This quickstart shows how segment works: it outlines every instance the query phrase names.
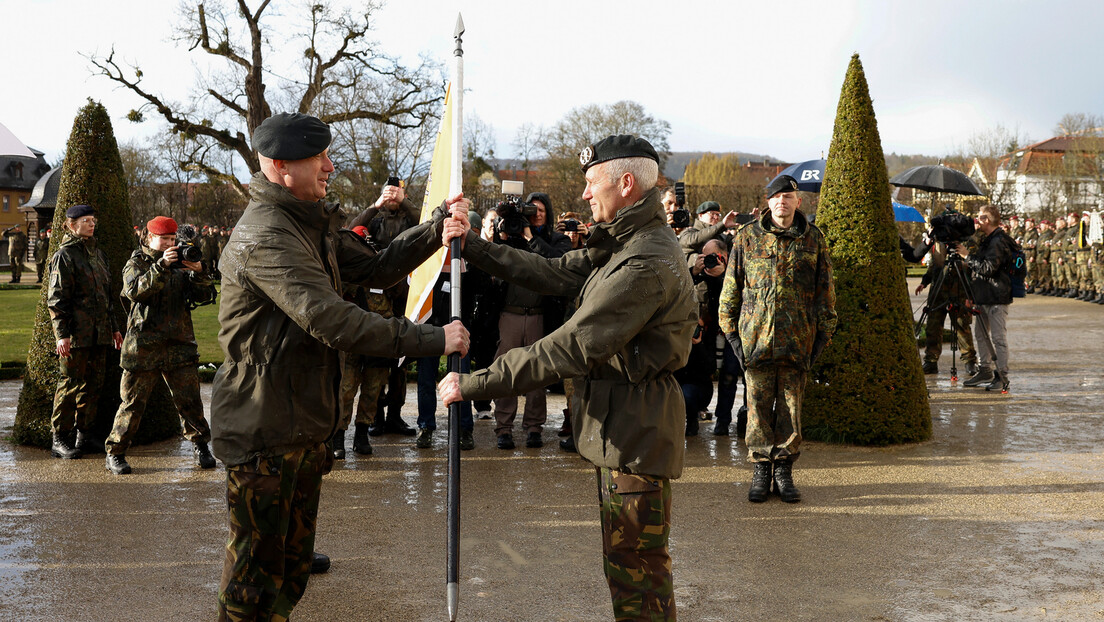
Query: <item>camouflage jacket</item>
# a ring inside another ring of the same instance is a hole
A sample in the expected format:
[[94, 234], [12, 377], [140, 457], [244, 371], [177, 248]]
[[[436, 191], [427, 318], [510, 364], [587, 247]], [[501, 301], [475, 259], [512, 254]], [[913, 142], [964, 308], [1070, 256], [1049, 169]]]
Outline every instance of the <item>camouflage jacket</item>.
[[719, 306], [719, 323], [725, 334], [738, 331], [743, 346], [745, 363], [750, 368], [785, 366], [809, 369], [815, 340], [826, 343], [836, 329], [835, 292], [829, 253], [823, 234], [798, 211], [790, 228], [781, 231], [771, 222], [771, 213], [767, 210], [759, 220], [741, 227], [735, 237]]
[[584, 249], [572, 250], [555, 260], [482, 240], [470, 232], [463, 255], [479, 268], [545, 294], [575, 298], [578, 308], [564, 324], [531, 346], [509, 350], [486, 369], [461, 375], [460, 388], [466, 400], [521, 394], [563, 378], [576, 378], [572, 418], [578, 454], [595, 465], [643, 475], [676, 478], [682, 473], [685, 444], [685, 404], [674, 372], [686, 365], [698, 314], [691, 278], [673, 230], [667, 226], [657, 190], [652, 190], [634, 205], [620, 209], [611, 223], [597, 223]]
[[42, 263], [46, 262], [49, 252], [50, 238], [40, 238], [36, 240], [34, 255], [34, 259], [36, 263]]
[[214, 287], [206, 275], [180, 269], [166, 269], [160, 262], [162, 253], [143, 246], [134, 252], [124, 268], [122, 295], [125, 306], [129, 306], [127, 326], [120, 358], [120, 367], [130, 370], [170, 370], [185, 364], [198, 364], [198, 353], [189, 304], [213, 302], [216, 294]]
[[1053, 231], [1048, 229], [1040, 232], [1038, 237], [1035, 242], [1036, 248], [1035, 259], [1041, 263], [1049, 263], [1051, 256], [1053, 238]]
[[25, 233], [21, 231], [14, 231], [4, 234], [8, 239], [8, 253], [10, 257], [19, 256], [25, 254], [28, 249], [28, 239]]
[[432, 220], [407, 230], [377, 255], [353, 232], [339, 229], [346, 215], [332, 202], [298, 200], [289, 192], [257, 172], [249, 183], [250, 200], [219, 261], [222, 285], [219, 313], [219, 341], [226, 356], [213, 381], [211, 405], [212, 450], [228, 466], [315, 446], [332, 437], [340, 418], [339, 390], [345, 352], [392, 357], [441, 355], [446, 340], [442, 328], [414, 324], [402, 318], [384, 319], [342, 298], [342, 281], [380, 288], [396, 283], [441, 247], [440, 234], [447, 211], [439, 206]]
[[84, 240], [67, 232], [50, 262], [47, 302], [56, 339], [70, 338], [72, 348], [111, 345], [113, 333], [118, 332], [110, 289], [110, 272], [106, 257], [102, 250], [96, 248], [95, 238]]

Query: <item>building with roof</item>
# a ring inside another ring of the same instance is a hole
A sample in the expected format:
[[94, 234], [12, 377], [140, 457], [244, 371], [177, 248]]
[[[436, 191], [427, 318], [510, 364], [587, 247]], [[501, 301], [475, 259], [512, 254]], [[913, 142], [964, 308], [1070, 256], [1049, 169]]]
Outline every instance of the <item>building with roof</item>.
[[45, 160], [43, 152], [31, 149], [34, 158], [19, 156], [0, 156], [0, 229], [5, 229], [16, 224], [27, 227], [31, 224], [26, 221], [25, 214], [20, 211], [20, 207], [30, 199], [32, 191], [38, 180], [51, 169]]
[[1000, 157], [996, 171], [992, 193], [1016, 213], [1049, 219], [1068, 212], [1093, 211], [1099, 209], [1104, 201], [1104, 137], [1088, 136], [1059, 136], [1035, 143]]

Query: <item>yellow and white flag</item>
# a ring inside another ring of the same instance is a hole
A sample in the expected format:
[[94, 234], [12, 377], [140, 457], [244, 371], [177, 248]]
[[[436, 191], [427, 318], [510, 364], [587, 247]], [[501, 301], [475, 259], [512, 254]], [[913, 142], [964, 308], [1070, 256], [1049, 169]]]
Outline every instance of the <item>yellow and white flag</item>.
[[[434, 210], [447, 198], [454, 183], [452, 179], [454, 168], [452, 160], [456, 151], [453, 147], [453, 109], [452, 84], [446, 91], [444, 112], [436, 139], [420, 220], [421, 223], [429, 220]], [[417, 268], [410, 276], [410, 287], [406, 309], [406, 317], [416, 323], [423, 323], [429, 318], [432, 311], [432, 297], [433, 289], [446, 260], [447, 250], [443, 247]], [[459, 180], [455, 180], [455, 186], [459, 186]]]

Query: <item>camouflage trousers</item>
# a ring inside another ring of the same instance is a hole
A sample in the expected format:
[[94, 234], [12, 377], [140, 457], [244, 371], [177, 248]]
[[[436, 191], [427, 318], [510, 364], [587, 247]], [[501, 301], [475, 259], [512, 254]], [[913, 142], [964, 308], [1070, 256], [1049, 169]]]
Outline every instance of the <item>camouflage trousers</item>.
[[362, 358], [351, 354], [347, 356], [342, 378], [341, 391], [341, 416], [338, 428], [342, 430], [348, 429], [352, 419], [353, 407], [359, 389], [360, 397], [356, 405], [356, 423], [366, 425], [372, 424], [376, 415], [379, 397], [388, 381], [391, 368], [365, 367]]
[[945, 304], [939, 304], [928, 312], [925, 331], [925, 362], [937, 362], [942, 351], [943, 335], [943, 329], [947, 316], [950, 315], [952, 330], [955, 335], [960, 353], [960, 358], [963, 363], [977, 363], [977, 354], [972, 335], [971, 326], [971, 314], [965, 309], [958, 305], [948, 308]]
[[651, 622], [676, 620], [671, 560], [668, 550], [672, 488], [668, 478], [630, 474], [599, 466], [597, 470], [603, 541], [603, 556], [604, 572], [610, 589], [615, 620]]
[[333, 457], [324, 444], [312, 447], [227, 468], [227, 496], [230, 534], [219, 592], [219, 622], [282, 622], [288, 620], [294, 607], [303, 595], [310, 575], [322, 478], [333, 466]]
[[746, 369], [745, 376], [748, 393], [748, 418], [745, 438], [749, 461], [756, 462], [785, 460], [793, 462], [799, 457], [801, 440], [801, 410], [806, 381], [806, 370], [797, 368], [782, 366]]
[[1094, 263], [1092, 267], [1092, 276], [1094, 289], [1098, 293], [1104, 293], [1104, 264], [1100, 263]]
[[97, 407], [104, 378], [108, 346], [92, 346], [90, 347], [71, 348], [69, 358], [59, 358], [60, 375], [55, 394], [51, 422], [52, 430], [64, 436], [70, 433], [75, 427], [79, 430], [91, 430], [97, 414]]
[[18, 255], [9, 257], [10, 266], [12, 278], [12, 282], [20, 282], [23, 269], [22, 257]]
[[185, 438], [193, 442], [209, 442], [211, 437], [210, 428], [204, 416], [200, 392], [197, 363], [191, 363], [169, 370], [123, 370], [120, 385], [121, 404], [115, 416], [112, 430], [105, 443], [106, 454], [123, 456], [132, 443], [147, 405], [149, 397], [162, 378], [168, 386], [182, 423]]
[[37, 281], [41, 283], [43, 282], [44, 274], [46, 266], [46, 262], [36, 260]]

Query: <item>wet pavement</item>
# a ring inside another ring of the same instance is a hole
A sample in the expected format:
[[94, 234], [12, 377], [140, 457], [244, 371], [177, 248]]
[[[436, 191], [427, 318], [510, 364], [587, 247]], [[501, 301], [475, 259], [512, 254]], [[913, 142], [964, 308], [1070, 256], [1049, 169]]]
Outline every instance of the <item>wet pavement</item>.
[[[949, 352], [945, 347], [940, 376], [928, 376], [935, 435], [930, 442], [884, 449], [807, 443], [794, 475], [805, 496], [801, 504], [746, 502], [749, 472], [742, 441], [708, 433], [687, 439], [686, 474], [674, 484], [672, 551], [680, 620], [782, 619], [815, 621], [1104, 620], [1104, 459], [1099, 449], [1104, 438], [1104, 374], [1101, 370], [1104, 306], [1035, 296], [1015, 302], [1009, 315], [1012, 393], [1003, 395], [962, 388], [948, 378]], [[195, 470], [185, 441], [173, 440], [131, 450], [132, 476], [113, 477], [103, 469], [103, 455], [67, 462], [51, 459], [45, 451], [0, 443], [0, 620], [212, 620], [226, 534], [224, 470]], [[602, 570], [593, 468], [555, 446], [560, 416], [550, 415], [543, 449], [496, 450], [491, 421], [476, 422], [476, 450], [463, 453], [460, 619], [485, 621], [552, 620], [604, 621], [612, 618]], [[324, 483], [317, 547], [334, 558], [330, 573], [313, 578], [293, 620], [429, 621], [445, 619], [445, 431], [431, 450], [416, 450], [411, 437], [374, 438], [375, 456], [341, 461]], [[0, 382], [0, 428], [10, 431], [20, 382]], [[549, 396], [550, 414], [562, 409], [562, 396]], [[410, 392], [407, 421], [413, 424], [416, 397]]]

